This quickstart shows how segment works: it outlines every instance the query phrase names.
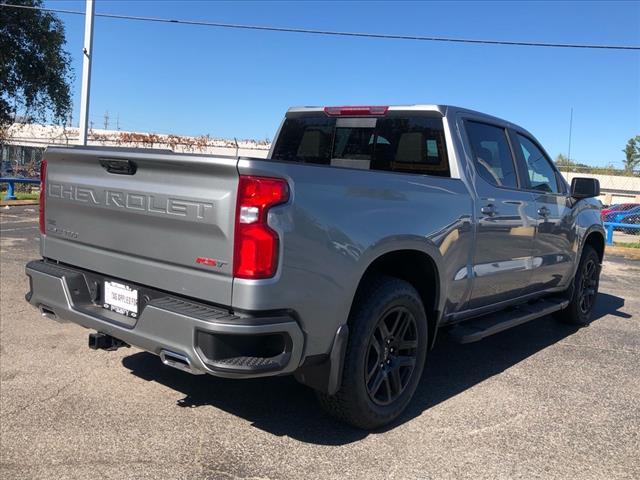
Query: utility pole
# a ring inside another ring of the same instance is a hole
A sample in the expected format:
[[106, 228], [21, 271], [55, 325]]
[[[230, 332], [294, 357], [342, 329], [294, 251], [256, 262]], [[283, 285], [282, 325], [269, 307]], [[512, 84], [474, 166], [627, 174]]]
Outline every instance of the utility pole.
[[107, 130], [108, 130], [109, 126], [109, 112], [107, 111], [105, 111], [104, 118], [104, 129]]
[[79, 145], [87, 145], [87, 134], [89, 106], [90, 86], [91, 73], [92, 51], [93, 30], [94, 18], [94, 0], [86, 0], [85, 25], [84, 39], [83, 58], [82, 84], [81, 93], [80, 119], [79, 128]]

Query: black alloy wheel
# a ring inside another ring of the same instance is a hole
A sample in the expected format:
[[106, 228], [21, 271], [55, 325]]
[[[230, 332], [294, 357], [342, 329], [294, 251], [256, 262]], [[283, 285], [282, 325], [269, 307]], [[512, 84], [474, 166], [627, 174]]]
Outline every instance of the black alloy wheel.
[[368, 394], [374, 403], [382, 406], [391, 404], [401, 395], [408, 383], [416, 363], [417, 335], [416, 321], [412, 313], [405, 306], [399, 306], [389, 310], [382, 316], [369, 340], [366, 363], [365, 379]]
[[578, 295], [578, 301], [580, 310], [582, 314], [588, 314], [591, 310], [597, 293], [598, 279], [598, 266], [596, 262], [593, 258], [589, 258], [582, 267], [582, 272]]

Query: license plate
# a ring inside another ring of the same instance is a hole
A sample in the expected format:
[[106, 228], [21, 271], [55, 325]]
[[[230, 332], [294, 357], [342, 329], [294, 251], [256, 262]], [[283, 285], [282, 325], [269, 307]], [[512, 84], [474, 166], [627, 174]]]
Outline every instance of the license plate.
[[104, 308], [129, 317], [137, 318], [138, 312], [138, 290], [130, 287], [126, 285], [110, 281], [104, 281], [104, 287], [103, 306]]

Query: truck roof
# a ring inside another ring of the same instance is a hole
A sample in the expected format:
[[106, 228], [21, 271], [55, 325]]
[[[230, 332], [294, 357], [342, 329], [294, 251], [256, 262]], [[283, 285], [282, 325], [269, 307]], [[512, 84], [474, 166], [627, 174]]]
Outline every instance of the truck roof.
[[[444, 116], [453, 116], [459, 113], [465, 113], [470, 114], [476, 117], [482, 118], [488, 121], [495, 122], [519, 129], [529, 133], [525, 128], [504, 119], [471, 109], [451, 105], [439, 104], [407, 104], [405, 105], [387, 105], [388, 111], [414, 111], [437, 112]], [[324, 112], [324, 106], [296, 106], [288, 109], [286, 114], [293, 113], [303, 113]]]

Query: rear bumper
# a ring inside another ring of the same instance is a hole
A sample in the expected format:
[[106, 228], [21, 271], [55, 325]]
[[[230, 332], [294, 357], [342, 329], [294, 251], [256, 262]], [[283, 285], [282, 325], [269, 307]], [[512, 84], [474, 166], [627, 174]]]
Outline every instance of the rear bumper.
[[150, 293], [142, 305], [138, 320], [132, 321], [101, 308], [99, 298], [100, 275], [79, 269], [39, 260], [31, 262], [25, 268], [30, 281], [30, 291], [25, 297], [30, 304], [39, 308], [43, 316], [60, 318], [109, 335], [159, 356], [168, 364], [182, 368], [170, 359], [183, 359], [183, 369], [195, 374], [207, 373], [222, 377], [245, 378], [292, 373], [301, 364], [304, 336], [297, 322], [287, 314], [247, 316], [230, 314], [227, 310], [198, 303], [186, 299], [141, 287], [144, 292]]

